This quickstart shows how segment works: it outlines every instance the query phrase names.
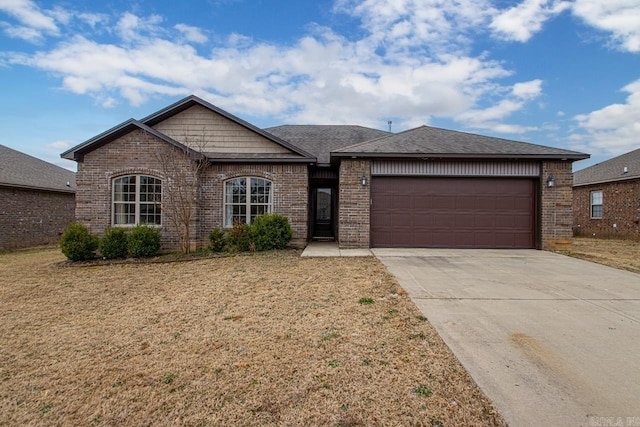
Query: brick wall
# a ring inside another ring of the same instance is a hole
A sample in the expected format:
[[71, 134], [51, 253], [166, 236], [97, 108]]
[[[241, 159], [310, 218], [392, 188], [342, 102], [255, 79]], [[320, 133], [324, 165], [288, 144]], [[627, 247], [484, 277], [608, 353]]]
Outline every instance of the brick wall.
[[57, 244], [61, 233], [74, 218], [74, 193], [69, 193], [0, 187], [0, 233], [0, 251], [19, 249], [45, 245]]
[[[211, 229], [223, 226], [223, 201], [224, 181], [230, 178], [245, 176], [254, 176], [268, 179], [273, 182], [273, 212], [288, 216], [294, 232], [292, 247], [304, 247], [307, 241], [308, 217], [308, 177], [306, 164], [271, 164], [267, 165], [213, 164], [203, 171], [200, 181], [199, 197], [190, 228], [192, 248], [202, 248], [208, 246], [208, 235]], [[77, 185], [76, 215], [79, 221], [87, 225], [92, 233], [102, 235], [111, 222], [112, 207], [111, 200], [113, 178], [129, 174], [147, 174], [164, 180], [162, 164], [154, 153], [171, 149], [166, 143], [144, 134], [140, 131], [134, 131], [87, 154], [79, 165], [76, 181]], [[169, 212], [167, 207], [163, 206], [162, 251], [175, 251], [179, 249], [179, 234], [167, 216]], [[176, 154], [175, 163], [187, 162], [182, 156]], [[167, 183], [163, 181], [163, 192]], [[164, 195], [164, 204], [168, 198]]]
[[257, 177], [271, 180], [273, 186], [272, 190], [273, 198], [272, 212], [288, 217], [293, 230], [292, 247], [302, 248], [307, 245], [308, 231], [308, 196], [309, 192], [308, 183], [308, 169], [306, 164], [212, 164], [204, 176], [201, 190], [200, 235], [207, 239], [210, 231], [214, 228], [223, 228], [224, 214], [224, 182], [229, 179], [239, 177]]
[[[86, 154], [79, 164], [76, 179], [77, 188], [76, 195], [76, 217], [78, 221], [86, 225], [92, 233], [102, 236], [106, 228], [111, 225], [112, 205], [112, 187], [113, 179], [119, 176], [134, 174], [143, 174], [153, 176], [163, 180], [163, 192], [166, 185], [162, 164], [159, 156], [153, 153], [160, 153], [173, 149], [168, 144], [140, 131], [136, 130]], [[168, 215], [169, 209], [163, 205], [162, 224], [162, 239], [161, 243], [163, 251], [175, 251], [180, 249], [180, 238], [178, 230], [172, 225]], [[197, 208], [190, 226], [194, 247], [197, 237], [193, 231], [197, 230]], [[186, 159], [180, 155], [174, 155], [175, 163], [186, 163]]]
[[[622, 181], [611, 183], [573, 187], [573, 223], [575, 235], [595, 235], [601, 237], [640, 237], [640, 226], [634, 222], [640, 212], [640, 180], [634, 180]], [[603, 194], [603, 213], [602, 218], [592, 220], [590, 212], [590, 193], [595, 190], [601, 190]]]
[[[369, 248], [370, 244], [370, 184], [371, 180], [370, 161], [366, 160], [343, 160], [340, 165], [339, 178], [339, 227], [338, 231], [340, 248]], [[364, 172], [367, 178], [367, 185], [363, 186], [360, 180]]]
[[[572, 205], [573, 201], [572, 194], [573, 177], [571, 161], [545, 161], [542, 165], [542, 173], [540, 186], [541, 190], [541, 245], [543, 250], [567, 250], [571, 248], [572, 228], [573, 220]], [[554, 187], [548, 187], [547, 178], [550, 174], [555, 178]]]

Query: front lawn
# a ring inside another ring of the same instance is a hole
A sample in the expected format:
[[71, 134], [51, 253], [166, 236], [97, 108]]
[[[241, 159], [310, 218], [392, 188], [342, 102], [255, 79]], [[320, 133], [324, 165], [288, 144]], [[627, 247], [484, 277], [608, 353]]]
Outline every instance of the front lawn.
[[311, 425], [505, 425], [503, 420], [395, 280], [375, 258], [300, 258], [297, 252], [264, 253], [159, 264], [126, 264], [74, 267], [65, 266], [57, 249], [0, 254], [0, 425]]

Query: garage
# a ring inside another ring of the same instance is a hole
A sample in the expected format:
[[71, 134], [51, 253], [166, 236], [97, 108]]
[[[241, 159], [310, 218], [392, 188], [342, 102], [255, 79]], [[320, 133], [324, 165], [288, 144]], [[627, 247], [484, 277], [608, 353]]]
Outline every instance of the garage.
[[435, 247], [458, 248], [536, 248], [537, 180], [530, 177], [468, 177], [374, 176], [371, 182], [371, 225], [370, 238], [372, 247]]

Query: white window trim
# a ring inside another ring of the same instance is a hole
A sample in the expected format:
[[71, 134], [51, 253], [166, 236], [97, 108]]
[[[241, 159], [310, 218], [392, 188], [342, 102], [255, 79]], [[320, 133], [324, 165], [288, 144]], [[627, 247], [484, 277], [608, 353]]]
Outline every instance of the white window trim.
[[[237, 203], [227, 203], [227, 183], [231, 181], [244, 178], [246, 181], [246, 192], [247, 192], [245, 200], [246, 223], [251, 224], [251, 206], [256, 205], [267, 206], [267, 212], [269, 213], [273, 212], [273, 181], [259, 176], [239, 176], [237, 177], [229, 178], [223, 182], [223, 190], [222, 194], [223, 200], [223, 228], [232, 228], [234, 225], [227, 225], [227, 206], [232, 205], [240, 205]], [[250, 195], [251, 181], [253, 179], [259, 179], [270, 183], [268, 199], [269, 203], [258, 203], [252, 204]]]
[[[140, 219], [141, 210], [140, 207], [140, 195], [141, 177], [149, 177], [160, 181], [161, 189], [161, 200], [164, 200], [163, 193], [164, 184], [162, 179], [156, 176], [142, 173], [144, 174], [130, 174], [122, 175], [112, 178], [111, 184], [112, 188], [111, 195], [111, 226], [121, 228], [133, 228], [141, 224]], [[134, 224], [116, 224], [115, 220], [116, 215], [115, 204], [129, 204], [133, 202], [115, 202], [115, 196], [116, 186], [115, 184], [116, 180], [132, 176], [136, 178], [135, 199], [134, 203], [135, 205], [135, 215]], [[162, 212], [164, 212], [162, 201], [160, 203], [160, 224], [147, 224], [149, 223], [142, 224], [149, 227], [162, 228]]]
[[[590, 209], [589, 207], [590, 213], [590, 218], [593, 219], [602, 219], [603, 217], [604, 210], [603, 209], [603, 204], [604, 200], [603, 195], [603, 191], [601, 190], [592, 190], [594, 191], [590, 191]], [[601, 201], [599, 204], [594, 204], [593, 201], [593, 197], [594, 193], [600, 193], [600, 197]], [[593, 207], [595, 206], [599, 206], [601, 207], [601, 211], [600, 216], [593, 216]]]

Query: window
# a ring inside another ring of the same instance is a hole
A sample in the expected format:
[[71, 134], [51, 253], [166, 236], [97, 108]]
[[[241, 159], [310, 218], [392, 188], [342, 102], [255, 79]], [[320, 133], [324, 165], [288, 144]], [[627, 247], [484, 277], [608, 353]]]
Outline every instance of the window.
[[141, 175], [132, 175], [114, 179], [113, 184], [113, 220], [112, 222], [114, 226], [131, 226], [139, 224], [156, 225], [161, 225], [161, 199], [162, 189], [161, 180], [153, 177]]
[[272, 197], [271, 193], [272, 183], [266, 179], [251, 177], [243, 177], [229, 180], [225, 182], [224, 199], [225, 208], [224, 213], [225, 218], [224, 221], [225, 227], [232, 227], [235, 221], [242, 223], [251, 223], [256, 216], [266, 213], [270, 213], [272, 208]]
[[603, 195], [601, 190], [597, 191], [593, 191], [590, 193], [591, 201], [590, 206], [591, 214], [591, 218], [602, 218], [603, 210]]

